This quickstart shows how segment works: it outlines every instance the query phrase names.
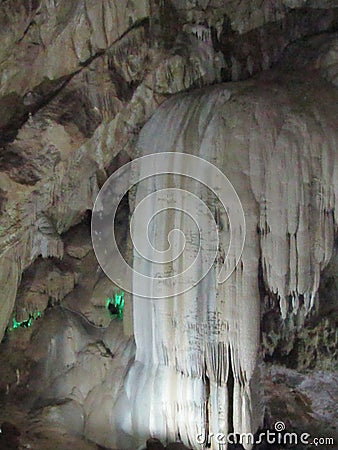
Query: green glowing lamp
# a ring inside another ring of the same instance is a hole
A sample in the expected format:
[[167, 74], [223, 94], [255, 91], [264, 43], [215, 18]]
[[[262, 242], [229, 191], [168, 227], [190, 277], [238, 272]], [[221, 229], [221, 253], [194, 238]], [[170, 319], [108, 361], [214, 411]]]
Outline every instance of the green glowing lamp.
[[36, 313], [32, 313], [30, 314], [28, 319], [24, 321], [20, 322], [15, 319], [17, 318], [13, 318], [12, 321], [12, 327], [8, 328], [8, 331], [12, 331], [18, 328], [28, 328], [32, 326], [33, 320], [35, 320], [41, 317], [41, 312], [39, 311]]
[[115, 299], [113, 299], [109, 297], [106, 299], [106, 307], [109, 311], [111, 316], [113, 317], [117, 317], [120, 319], [124, 318], [123, 317], [123, 313], [125, 301], [124, 300], [124, 292], [117, 292], [119, 293], [115, 293], [114, 298]]

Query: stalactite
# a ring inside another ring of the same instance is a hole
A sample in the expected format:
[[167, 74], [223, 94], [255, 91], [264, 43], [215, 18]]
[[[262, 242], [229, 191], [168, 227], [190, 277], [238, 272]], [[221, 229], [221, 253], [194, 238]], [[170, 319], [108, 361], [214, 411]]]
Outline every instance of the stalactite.
[[188, 30], [196, 37], [196, 38], [204, 42], [211, 42], [211, 32], [210, 28], [208, 28], [202, 25], [192, 25], [194, 26], [186, 27], [184, 28]]

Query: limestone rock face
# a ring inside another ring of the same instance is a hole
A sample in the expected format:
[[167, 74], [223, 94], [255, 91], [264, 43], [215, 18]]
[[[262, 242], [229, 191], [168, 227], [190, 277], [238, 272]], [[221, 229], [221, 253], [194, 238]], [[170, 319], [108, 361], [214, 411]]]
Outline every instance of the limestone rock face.
[[[175, 84], [169, 89], [169, 93], [221, 80], [242, 79], [269, 67], [278, 60], [288, 43], [302, 37], [334, 29], [337, 18], [337, 9], [328, 2], [292, 2], [288, 1], [240, 2], [236, 0], [229, 2], [160, 2], [149, 0], [133, 2], [77, 0], [72, 2], [48, 0], [20, 1], [2, 2], [0, 6], [1, 35], [0, 68], [1, 81], [0, 94], [0, 104], [4, 110], [0, 120], [0, 127], [6, 140], [12, 138], [16, 131], [24, 122], [30, 112], [35, 112], [48, 101], [78, 73], [112, 53], [117, 54], [110, 65], [120, 91], [118, 96], [122, 100], [126, 92], [135, 90], [148, 76], [156, 78], [162, 92], [166, 84]], [[141, 92], [144, 98], [153, 85], [148, 80]]]
[[264, 379], [264, 391], [265, 395], [268, 400], [268, 408], [266, 420], [266, 426], [272, 428], [275, 422], [281, 420], [285, 423], [288, 430], [302, 430], [313, 436], [331, 437], [335, 442], [338, 436], [336, 410], [334, 403], [337, 392], [337, 373], [317, 370], [303, 373], [276, 365], [267, 369]]
[[[81, 220], [86, 210], [91, 208], [98, 190], [96, 178], [95, 167], [89, 160], [83, 163], [81, 172], [76, 169], [83, 156], [75, 136], [70, 136], [61, 125], [49, 123], [39, 128], [31, 128], [27, 126], [21, 131], [16, 142], [17, 147], [13, 152], [13, 161], [18, 160], [12, 165], [10, 170], [2, 172], [0, 183], [7, 196], [7, 200], [4, 212], [1, 219], [1, 246], [2, 250], [1, 263], [3, 270], [2, 274], [9, 270], [13, 279], [3, 280], [9, 291], [7, 295], [2, 290], [4, 296], [1, 304], [3, 321], [1, 326], [2, 334], [9, 318], [6, 311], [9, 302], [14, 306], [10, 299], [15, 296], [22, 271], [32, 263], [37, 256], [62, 258], [65, 249], [60, 235], [63, 231]], [[22, 146], [28, 148], [26, 157]], [[21, 151], [15, 157], [17, 150], [19, 146]]]
[[[115, 42], [130, 28], [138, 21], [149, 16], [149, 6], [148, 1], [140, 1], [128, 7], [122, 2], [110, 2], [76, 1], [71, 3], [63, 1], [57, 2], [47, 0], [22, 3], [18, 1], [10, 5], [4, 1], [1, 7], [1, 12], [3, 24], [4, 45], [0, 56], [2, 63], [2, 81], [1, 92], [3, 96], [14, 92], [19, 95], [26, 94], [45, 80], [55, 80], [75, 73], [82, 65]], [[25, 68], [30, 65], [30, 77], [26, 76]]]

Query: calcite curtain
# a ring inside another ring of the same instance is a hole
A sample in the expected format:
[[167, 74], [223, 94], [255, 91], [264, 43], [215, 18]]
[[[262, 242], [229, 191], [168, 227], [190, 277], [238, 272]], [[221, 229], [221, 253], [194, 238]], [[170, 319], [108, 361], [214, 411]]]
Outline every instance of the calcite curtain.
[[[180, 439], [194, 448], [200, 448], [199, 433], [242, 433], [255, 432], [261, 423], [262, 413], [259, 385], [259, 334], [261, 292], [257, 283], [260, 263], [266, 290], [279, 299], [281, 316], [286, 320], [289, 314], [307, 314], [313, 305], [318, 287], [320, 272], [331, 258], [334, 241], [336, 188], [333, 183], [336, 167], [337, 132], [331, 118], [335, 105], [323, 88], [304, 82], [302, 89], [287, 79], [282, 82], [266, 84], [254, 89], [252, 82], [214, 87], [174, 97], [162, 105], [142, 130], [138, 146], [138, 155], [169, 151], [194, 154], [212, 162], [226, 174], [238, 193], [244, 209], [246, 222], [246, 240], [241, 260], [231, 277], [223, 284], [217, 284], [217, 273], [222, 265], [228, 244], [228, 223], [226, 211], [220, 210], [204, 187], [198, 187], [195, 181], [189, 184], [184, 177], [160, 176], [156, 181], [150, 179], [141, 185], [136, 193], [136, 204], [146, 193], [174, 186], [197, 192], [218, 218], [220, 233], [219, 254], [212, 269], [199, 285], [184, 294], [166, 299], [141, 298], [134, 296], [134, 330], [137, 349], [136, 356], [125, 383], [123, 396], [128, 399], [118, 425], [124, 432], [141, 440], [150, 435], [170, 440]], [[162, 214], [151, 228], [150, 240], [163, 247], [172, 227], [183, 228], [187, 218], [180, 212], [170, 210]], [[135, 251], [133, 268], [150, 274], [149, 261], [143, 262]], [[212, 448], [217, 449], [221, 444], [211, 439]], [[319, 104], [316, 100], [319, 95], [327, 97]]]

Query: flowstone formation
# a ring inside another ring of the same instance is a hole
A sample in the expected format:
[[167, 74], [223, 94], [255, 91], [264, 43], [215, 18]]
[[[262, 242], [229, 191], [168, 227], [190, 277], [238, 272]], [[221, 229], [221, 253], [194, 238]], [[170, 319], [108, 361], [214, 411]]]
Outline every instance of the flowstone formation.
[[[254, 433], [261, 424], [260, 394], [258, 378], [260, 305], [261, 299], [258, 282], [260, 269], [266, 291], [278, 299], [281, 317], [285, 320], [290, 316], [306, 316], [314, 306], [319, 284], [320, 273], [330, 261], [334, 247], [335, 215], [337, 196], [337, 156], [338, 133], [332, 118], [337, 116], [337, 93], [328, 94], [327, 85], [318, 84], [303, 77], [296, 80], [286, 74], [282, 79], [220, 86], [176, 97], [163, 104], [141, 131], [138, 148], [139, 155], [169, 151], [190, 153], [208, 160], [224, 171], [237, 191], [245, 212], [247, 233], [243, 256], [233, 275], [222, 285], [217, 285], [216, 272], [223, 262], [220, 257], [212, 270], [197, 287], [186, 293], [169, 299], [142, 299], [134, 296], [134, 329], [136, 345], [136, 358], [123, 387], [129, 405], [117, 403], [124, 412], [121, 418], [121, 428], [131, 436], [143, 437], [151, 435], [170, 440], [180, 438], [187, 445], [199, 449], [198, 433]], [[171, 211], [152, 226], [150, 240], [161, 245], [175, 224], [184, 227], [185, 216]], [[140, 199], [148, 192], [170, 186], [170, 179], [156, 182], [152, 180], [140, 189]], [[228, 232], [226, 211], [218, 211], [219, 227]], [[175, 179], [174, 186], [189, 190], [189, 183]], [[219, 251], [223, 256], [227, 245], [221, 241]], [[149, 261], [145, 261], [143, 267], [148, 274]], [[212, 443], [213, 450], [219, 448], [219, 443]]]

